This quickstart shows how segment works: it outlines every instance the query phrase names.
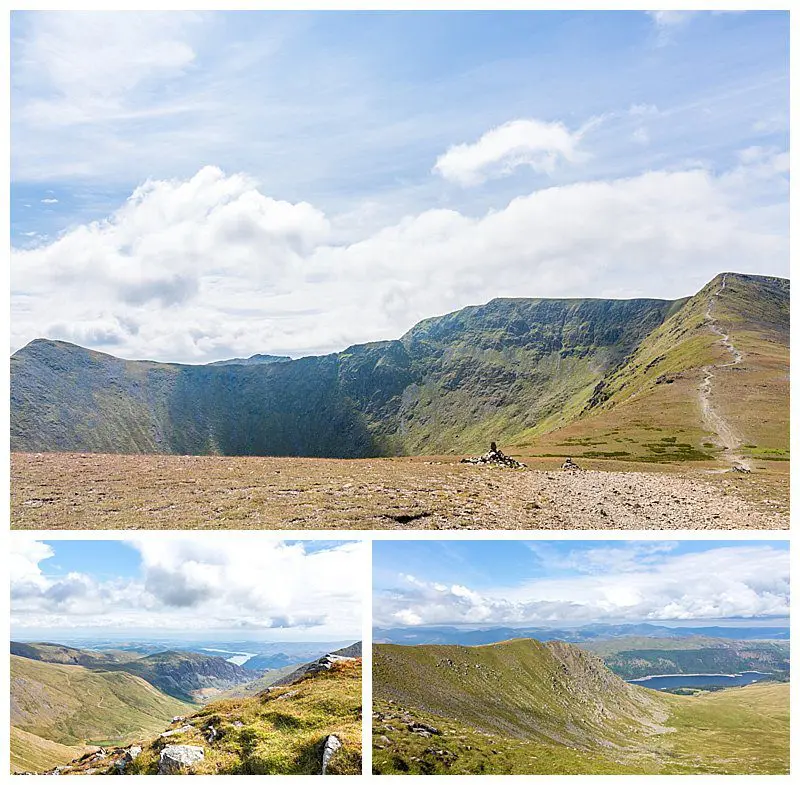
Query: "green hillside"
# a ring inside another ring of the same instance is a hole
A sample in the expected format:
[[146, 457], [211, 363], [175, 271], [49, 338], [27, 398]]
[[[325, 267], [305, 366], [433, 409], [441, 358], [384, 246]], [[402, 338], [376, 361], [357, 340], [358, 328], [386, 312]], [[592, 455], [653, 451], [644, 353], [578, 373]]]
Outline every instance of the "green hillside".
[[[743, 451], [761, 458], [781, 459], [788, 449], [788, 280], [728, 273], [716, 278], [689, 300], [499, 299], [419, 323], [398, 340], [352, 346], [339, 354], [277, 362], [199, 366], [127, 361], [59, 341], [35, 340], [11, 357], [11, 444], [14, 451], [49, 451], [350, 457], [483, 451], [492, 439], [526, 453], [664, 461], [711, 460], [726, 449], [701, 412], [700, 387], [711, 372], [710, 402], [740, 438]], [[744, 358], [734, 369], [724, 366], [731, 357], [718, 332], [724, 329]]]
[[330, 669], [306, 677], [289, 685], [270, 689], [253, 696], [217, 700], [169, 724], [165, 722], [158, 730], [171, 733], [168, 737], [142, 735], [134, 742], [141, 752], [132, 761], [128, 755], [129, 746], [107, 747], [101, 752], [90, 754], [71, 762], [68, 770], [59, 773], [149, 775], [159, 774], [159, 759], [165, 747], [173, 745], [187, 745], [202, 752], [202, 759], [191, 767], [191, 774], [242, 774], [259, 775], [282, 774], [321, 774], [324, 744], [334, 735], [337, 744], [327, 765], [326, 774], [356, 775], [361, 773], [362, 700], [361, 659], [336, 662]]
[[297, 665], [292, 664], [283, 667], [269, 670], [263, 676], [233, 688], [224, 692], [220, 697], [221, 699], [230, 698], [248, 697], [256, 695], [263, 692], [275, 682], [292, 673], [297, 669]]
[[131, 662], [142, 656], [137, 653], [111, 650], [97, 651], [75, 648], [58, 644], [44, 643], [24, 643], [11, 641], [10, 650], [12, 655], [53, 663], [80, 665], [88, 667], [103, 667], [109, 665]]
[[158, 731], [173, 716], [186, 713], [190, 705], [165, 695], [142, 679], [127, 673], [90, 670], [81, 666], [47, 663], [11, 655], [11, 725], [45, 739], [69, 746], [92, 744], [120, 743], [137, 737], [144, 733]]
[[[360, 661], [338, 663], [330, 671], [313, 676], [298, 683], [249, 697], [215, 701], [187, 719], [191, 729], [177, 737], [171, 737], [169, 742], [202, 746], [205, 751], [204, 763], [195, 770], [196, 774], [319, 774], [322, 743], [333, 733], [343, 745], [333, 757], [327, 774], [361, 774], [361, 665]], [[145, 745], [142, 754], [126, 774], [156, 774], [158, 756], [165, 743], [162, 738]], [[212, 725], [220, 732], [220, 739], [209, 743], [205, 729]]]
[[686, 673], [736, 673], [748, 670], [757, 670], [763, 673], [769, 673], [782, 680], [789, 678], [789, 642], [725, 640], [698, 636], [684, 639], [623, 637], [608, 641], [591, 642], [579, 645], [601, 656], [609, 670], [625, 679], [633, 679], [651, 675]]
[[45, 739], [12, 726], [10, 730], [10, 763], [12, 773], [31, 772], [41, 772], [60, 765], [64, 765], [69, 763], [86, 752], [88, 748], [77, 746], [68, 746]]
[[[722, 457], [729, 449], [704, 419], [699, 395], [709, 368], [713, 374], [709, 402], [730, 429], [739, 454], [769, 460], [787, 459], [789, 444], [789, 282], [784, 279], [724, 273], [713, 280], [656, 328], [620, 366], [600, 380], [581, 404], [581, 412], [567, 411], [512, 440], [520, 448], [535, 453], [554, 453], [597, 458], [607, 457], [654, 462], [700, 460]], [[741, 354], [741, 363], [731, 364], [733, 357], [711, 325], [729, 335], [731, 343]]]
[[376, 773], [448, 773], [541, 774], [564, 773], [775, 773], [788, 771], [788, 684], [762, 684], [694, 697], [669, 695], [628, 684], [608, 670], [597, 656], [566, 643], [519, 640], [474, 647], [442, 645], [402, 646], [381, 644], [374, 647], [373, 689], [375, 704], [373, 767]]
[[220, 657], [210, 656], [188, 651], [167, 651], [146, 656], [124, 664], [108, 666], [109, 669], [125, 671], [143, 679], [167, 694], [184, 701], [201, 701], [239, 684], [243, 684], [252, 680], [253, 673]]
[[211, 698], [232, 687], [252, 681], [253, 671], [228, 662], [224, 658], [186, 651], [163, 651], [148, 655], [121, 651], [106, 651], [100, 652], [47, 643], [25, 643], [11, 642], [11, 655], [53, 663], [82, 665], [92, 670], [121, 671], [140, 677], [168, 695], [183, 701], [198, 702]]

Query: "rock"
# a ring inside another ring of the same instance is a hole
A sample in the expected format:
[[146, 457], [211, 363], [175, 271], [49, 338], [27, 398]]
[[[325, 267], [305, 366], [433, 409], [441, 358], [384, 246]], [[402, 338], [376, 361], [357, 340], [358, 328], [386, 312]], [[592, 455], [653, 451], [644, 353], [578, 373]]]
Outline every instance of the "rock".
[[130, 762], [134, 760], [141, 754], [142, 750], [141, 746], [136, 745], [129, 748], [124, 755], [124, 759], [128, 762]]
[[341, 748], [342, 744], [340, 740], [334, 735], [329, 735], [324, 742], [322, 758], [322, 765], [321, 774], [325, 775], [330, 761], [335, 753]]
[[183, 722], [186, 718], [185, 716], [176, 716], [172, 718], [171, 723], [174, 724], [179, 722]]
[[244, 723], [242, 721], [238, 721], [238, 720], [232, 723], [234, 727], [243, 727]]
[[218, 737], [219, 739], [220, 734], [212, 724], [206, 729], [206, 739], [209, 743], [213, 743]]
[[745, 466], [737, 464], [732, 467], [732, 471], [735, 472], [747, 474], [751, 474], [751, 470]]
[[299, 690], [291, 690], [278, 696], [275, 700], [285, 700], [290, 698], [299, 694]]
[[184, 733], [187, 731], [192, 729], [192, 725], [187, 724], [178, 728], [167, 731], [160, 734], [160, 737], [163, 738], [169, 737], [178, 734]]
[[461, 463], [476, 464], [485, 464], [497, 466], [505, 466], [511, 468], [526, 468], [524, 464], [506, 455], [499, 450], [495, 442], [492, 442], [488, 452], [478, 457], [470, 457], [461, 459]]
[[441, 732], [437, 728], [420, 722], [413, 721], [408, 724], [408, 729], [413, 733], [425, 736], [436, 735], [441, 735]]
[[572, 459], [571, 457], [567, 457], [561, 466], [562, 470], [576, 470], [580, 471], [581, 469]]
[[158, 772], [159, 775], [166, 775], [181, 774], [189, 772], [193, 767], [204, 759], [204, 751], [202, 747], [190, 745], [167, 745], [161, 752], [159, 761]]

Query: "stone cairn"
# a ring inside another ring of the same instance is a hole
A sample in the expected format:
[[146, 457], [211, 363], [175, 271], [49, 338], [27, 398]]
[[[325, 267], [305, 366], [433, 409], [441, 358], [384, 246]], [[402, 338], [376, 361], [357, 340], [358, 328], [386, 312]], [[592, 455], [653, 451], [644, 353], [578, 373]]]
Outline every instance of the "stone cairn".
[[473, 457], [463, 458], [460, 462], [471, 464], [483, 464], [521, 469], [526, 467], [526, 465], [506, 455], [498, 449], [495, 442], [491, 442], [490, 448], [488, 452], [478, 457]]

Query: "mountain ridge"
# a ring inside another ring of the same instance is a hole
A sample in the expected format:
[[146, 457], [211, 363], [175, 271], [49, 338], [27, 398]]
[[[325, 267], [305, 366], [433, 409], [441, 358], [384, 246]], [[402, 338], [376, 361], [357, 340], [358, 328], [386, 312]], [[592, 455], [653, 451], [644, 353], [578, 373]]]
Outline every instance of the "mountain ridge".
[[628, 683], [610, 671], [599, 657], [563, 640], [544, 643], [526, 638], [475, 646], [375, 644], [373, 648], [373, 772], [377, 774], [555, 774], [788, 773], [789, 758], [789, 685], [764, 683], [691, 697], [667, 694]]
[[[614, 444], [613, 448], [585, 451], [587, 455], [653, 460], [712, 460], [726, 449], [701, 416], [700, 397], [703, 369], [719, 366], [711, 398], [751, 450], [779, 452], [788, 447], [781, 365], [788, 367], [788, 314], [788, 280], [728, 273], [716, 277], [693, 297], [678, 300], [574, 298], [501, 298], [419, 322], [398, 339], [355, 345], [334, 354], [255, 364], [192, 365], [125, 360], [60, 341], [35, 340], [11, 356], [11, 450], [40, 451], [339, 457], [446, 453], [484, 449], [489, 440], [503, 440], [519, 449]], [[728, 411], [723, 388], [741, 384], [723, 365], [725, 350], [713, 328], [717, 322], [728, 325], [728, 333], [746, 349], [745, 381], [766, 379], [769, 385], [744, 384], [748, 395], [768, 402], [765, 424], [746, 428], [740, 412]], [[653, 442], [652, 434], [636, 432], [659, 425], [662, 419], [676, 435]], [[712, 323], [706, 316], [709, 296], [727, 282]], [[608, 441], [587, 439], [586, 428], [610, 430]]]

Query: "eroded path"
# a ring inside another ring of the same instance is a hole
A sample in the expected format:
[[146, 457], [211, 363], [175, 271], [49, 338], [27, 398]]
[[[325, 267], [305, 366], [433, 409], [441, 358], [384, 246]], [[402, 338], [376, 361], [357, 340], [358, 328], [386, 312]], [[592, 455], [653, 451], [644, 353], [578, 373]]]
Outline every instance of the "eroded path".
[[720, 341], [733, 358], [728, 362], [715, 365], [708, 365], [703, 368], [704, 378], [699, 389], [699, 399], [703, 421], [713, 436], [714, 441], [725, 450], [721, 457], [734, 465], [750, 470], [751, 466], [748, 460], [742, 457], [738, 452], [742, 442], [730, 424], [712, 403], [712, 389], [716, 370], [740, 364], [744, 356], [733, 344], [728, 333], [720, 327], [713, 315], [714, 304], [726, 287], [727, 276], [723, 275], [721, 286], [711, 298], [705, 315], [710, 331], [720, 337]]

